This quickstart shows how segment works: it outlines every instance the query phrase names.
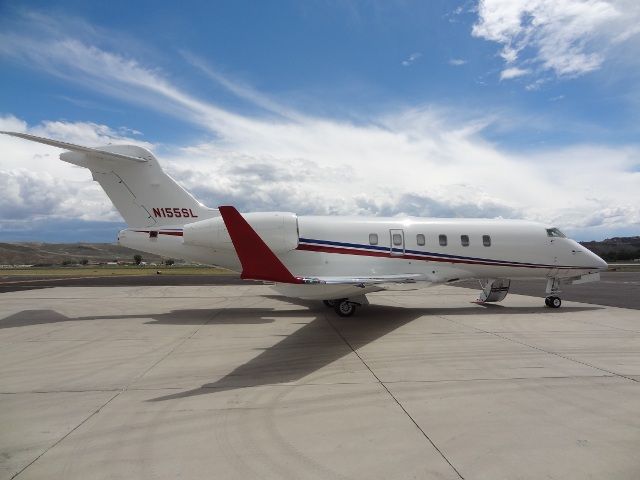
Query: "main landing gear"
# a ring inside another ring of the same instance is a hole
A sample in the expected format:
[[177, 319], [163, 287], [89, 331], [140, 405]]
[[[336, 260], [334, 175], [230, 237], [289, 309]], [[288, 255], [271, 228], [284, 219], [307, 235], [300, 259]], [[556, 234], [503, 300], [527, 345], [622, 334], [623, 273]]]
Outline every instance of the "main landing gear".
[[333, 308], [338, 315], [342, 317], [349, 317], [353, 315], [356, 311], [357, 307], [368, 304], [366, 297], [363, 296], [352, 299], [345, 299], [347, 298], [332, 300], [323, 300], [324, 305], [328, 307]]
[[560, 307], [562, 302], [560, 298], [556, 296], [547, 296], [545, 299], [545, 303], [547, 307], [554, 308], [558, 308]]

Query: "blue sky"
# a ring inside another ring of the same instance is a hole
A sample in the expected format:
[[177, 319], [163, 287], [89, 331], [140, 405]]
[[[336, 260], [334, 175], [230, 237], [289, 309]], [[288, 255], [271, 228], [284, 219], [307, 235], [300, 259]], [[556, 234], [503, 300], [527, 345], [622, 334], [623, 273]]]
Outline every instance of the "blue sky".
[[[121, 142], [139, 143], [151, 149], [175, 178], [207, 204], [235, 202], [242, 209], [344, 214], [513, 217], [552, 222], [582, 239], [639, 233], [640, 108], [640, 6], [631, 0], [435, 1], [317, 1], [301, 2], [186, 2], [178, 8], [173, 2], [4, 2], [0, 4], [0, 125], [2, 130], [21, 130], [87, 145]], [[2, 137], [0, 160], [0, 186], [6, 193], [0, 204], [0, 240], [112, 241], [123, 223], [88, 174], [56, 161], [58, 150]]]

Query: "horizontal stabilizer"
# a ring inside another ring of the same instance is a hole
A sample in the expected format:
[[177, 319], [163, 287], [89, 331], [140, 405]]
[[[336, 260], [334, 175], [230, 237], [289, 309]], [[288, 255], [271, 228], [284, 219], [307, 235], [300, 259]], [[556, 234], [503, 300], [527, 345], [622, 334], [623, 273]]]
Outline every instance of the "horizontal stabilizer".
[[83, 153], [102, 159], [113, 159], [130, 161], [144, 163], [148, 161], [147, 159], [122, 154], [118, 153], [105, 151], [100, 149], [86, 147], [46, 138], [24, 133], [0, 131], [0, 133], [56, 147], [71, 151]]

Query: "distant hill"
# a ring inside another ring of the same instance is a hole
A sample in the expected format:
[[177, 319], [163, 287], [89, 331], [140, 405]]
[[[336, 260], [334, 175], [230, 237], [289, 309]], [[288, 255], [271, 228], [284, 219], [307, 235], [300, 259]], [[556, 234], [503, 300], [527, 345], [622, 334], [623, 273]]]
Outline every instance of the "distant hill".
[[601, 257], [608, 262], [623, 261], [629, 261], [640, 258], [640, 236], [632, 237], [616, 237], [601, 241], [579, 242], [584, 246]]
[[65, 243], [58, 244], [50, 243], [0, 243], [0, 265], [60, 265], [64, 263], [81, 263], [84, 258], [91, 263], [103, 263], [115, 261], [121, 261], [132, 262], [134, 255], [139, 254], [143, 256], [143, 261], [158, 263], [163, 259], [159, 256], [141, 252], [114, 244], [102, 243], [77, 243], [73, 244]]

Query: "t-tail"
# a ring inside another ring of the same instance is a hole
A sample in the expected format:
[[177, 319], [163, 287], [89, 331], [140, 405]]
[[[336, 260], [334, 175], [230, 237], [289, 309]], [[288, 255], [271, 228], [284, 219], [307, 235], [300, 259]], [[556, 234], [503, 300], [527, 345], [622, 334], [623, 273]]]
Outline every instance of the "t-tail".
[[85, 147], [23, 133], [1, 132], [6, 134], [68, 150], [60, 155], [61, 160], [76, 165], [87, 168], [92, 172], [93, 179], [99, 183], [130, 228], [140, 228], [160, 226], [176, 226], [218, 216], [218, 210], [208, 208], [199, 202], [163, 171], [157, 160], [150, 151], [142, 147], [131, 145], [112, 145], [95, 148]]

